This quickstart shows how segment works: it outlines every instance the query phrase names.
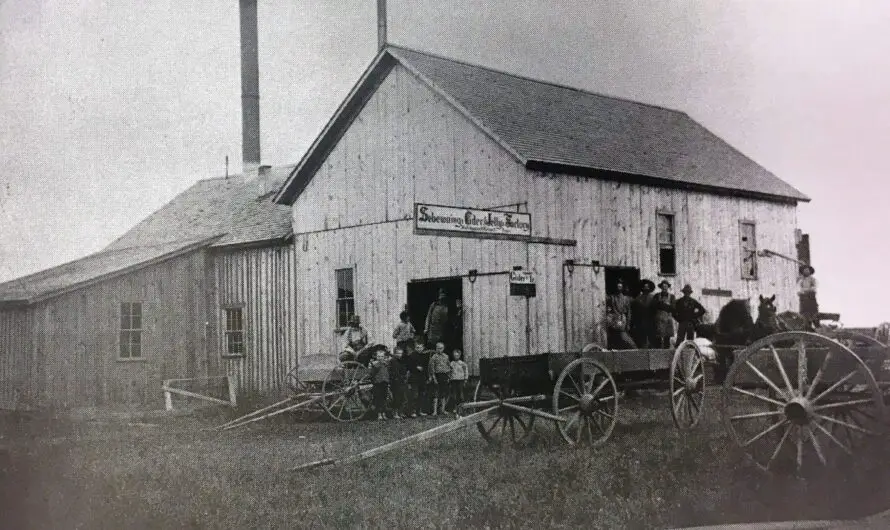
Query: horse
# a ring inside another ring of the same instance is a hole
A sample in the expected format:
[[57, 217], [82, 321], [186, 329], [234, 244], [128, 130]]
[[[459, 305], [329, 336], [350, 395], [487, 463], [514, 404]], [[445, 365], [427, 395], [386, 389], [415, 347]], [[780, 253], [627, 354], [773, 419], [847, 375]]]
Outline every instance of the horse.
[[716, 323], [711, 326], [702, 326], [699, 335], [713, 342], [715, 346], [717, 365], [715, 372], [718, 381], [722, 381], [725, 377], [734, 360], [734, 351], [764, 337], [796, 326], [789, 326], [788, 322], [797, 322], [785, 313], [779, 314], [775, 305], [776, 296], [766, 297], [759, 295], [758, 317], [756, 321], [751, 317], [750, 303], [749, 299], [732, 299], [720, 309]]

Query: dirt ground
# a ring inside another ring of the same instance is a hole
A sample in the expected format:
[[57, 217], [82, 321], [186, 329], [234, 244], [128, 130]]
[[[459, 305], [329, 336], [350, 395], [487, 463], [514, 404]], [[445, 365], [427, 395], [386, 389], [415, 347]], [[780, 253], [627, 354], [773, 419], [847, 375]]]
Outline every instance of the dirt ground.
[[719, 412], [709, 406], [706, 420], [691, 434], [674, 430], [664, 396], [644, 396], [622, 402], [620, 422], [610, 442], [598, 449], [575, 449], [564, 444], [552, 424], [539, 422], [532, 440], [523, 448], [492, 448], [471, 428], [351, 466], [324, 468], [295, 474], [290, 468], [309, 461], [352, 454], [431, 427], [446, 420], [422, 419], [344, 424], [285, 416], [228, 432], [204, 430], [232, 418], [234, 413], [219, 409], [190, 416], [77, 420], [0, 413], [0, 526], [11, 528], [335, 528], [372, 527], [421, 528], [469, 527], [514, 528], [670, 528], [759, 521], [857, 518], [890, 508], [890, 476], [885, 458], [865, 453], [851, 472], [818, 481], [805, 481], [785, 476], [767, 476], [752, 467], [722, 429]]

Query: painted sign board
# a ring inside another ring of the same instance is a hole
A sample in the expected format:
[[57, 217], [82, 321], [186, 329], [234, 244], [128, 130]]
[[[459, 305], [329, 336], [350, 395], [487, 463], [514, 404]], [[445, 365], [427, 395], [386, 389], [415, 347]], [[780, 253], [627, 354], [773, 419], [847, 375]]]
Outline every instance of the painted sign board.
[[417, 203], [414, 210], [415, 230], [427, 232], [439, 232], [505, 236], [531, 237], [532, 231], [530, 213], [512, 212]]
[[522, 270], [510, 270], [510, 295], [515, 296], [536, 297], [536, 286], [533, 275], [530, 271]]

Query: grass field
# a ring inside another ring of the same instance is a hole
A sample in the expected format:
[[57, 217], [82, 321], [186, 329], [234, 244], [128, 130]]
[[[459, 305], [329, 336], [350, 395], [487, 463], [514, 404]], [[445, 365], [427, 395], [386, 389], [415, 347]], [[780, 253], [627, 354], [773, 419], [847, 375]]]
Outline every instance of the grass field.
[[710, 407], [707, 420], [691, 433], [674, 431], [664, 396], [623, 400], [620, 422], [607, 446], [594, 450], [578, 450], [565, 445], [552, 425], [539, 422], [535, 438], [525, 448], [490, 448], [474, 429], [460, 431], [421, 445], [354, 465], [293, 473], [288, 468], [308, 461], [360, 451], [436, 425], [433, 419], [357, 423], [302, 422], [286, 417], [223, 433], [200, 430], [226, 421], [225, 412], [144, 420], [68, 421], [0, 415], [0, 483], [0, 524], [10, 528], [342, 528], [365, 527], [435, 528], [658, 528], [751, 521], [858, 517], [890, 507], [887, 464], [867, 456], [851, 478], [815, 483], [766, 476], [751, 467], [723, 431], [719, 413]]

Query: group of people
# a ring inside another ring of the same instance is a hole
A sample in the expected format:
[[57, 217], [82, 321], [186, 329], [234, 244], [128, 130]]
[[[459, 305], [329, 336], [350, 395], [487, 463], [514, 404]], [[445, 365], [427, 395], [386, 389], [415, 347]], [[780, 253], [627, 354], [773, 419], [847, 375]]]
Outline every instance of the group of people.
[[[452, 320], [448, 311], [441, 311], [441, 307], [447, 308], [445, 293], [440, 291], [439, 300], [431, 306], [427, 316], [427, 338], [415, 332], [407, 311], [402, 311], [392, 335], [395, 345], [391, 354], [387, 348], [376, 348], [375, 356], [368, 361], [373, 389], [373, 407], [377, 419], [412, 417], [443, 414], [456, 411], [460, 403], [464, 402], [465, 389], [469, 375], [468, 367], [459, 348], [453, 348], [449, 356], [445, 341], [453, 331], [449, 325]], [[346, 344], [340, 360], [357, 359], [362, 362], [362, 353], [368, 349], [368, 336], [357, 315], [352, 315], [343, 336]]]
[[376, 358], [369, 363], [371, 379], [373, 383], [373, 408], [378, 420], [407, 418], [456, 412], [458, 405], [464, 401], [464, 391], [469, 375], [468, 367], [459, 349], [452, 350], [450, 358], [446, 352], [444, 343], [438, 342], [433, 350], [427, 349], [422, 339], [418, 338], [413, 347], [406, 350], [396, 346], [391, 356], [386, 356], [384, 350], [379, 350]]
[[690, 295], [694, 292], [689, 284], [685, 285], [681, 290], [682, 296], [677, 299], [671, 292], [672, 284], [664, 279], [658, 284], [659, 292], [655, 293], [655, 284], [650, 280], [642, 280], [641, 285], [641, 292], [635, 299], [628, 295], [624, 280], [618, 279], [615, 292], [607, 297], [606, 308], [607, 347], [611, 349], [668, 348], [672, 347], [671, 340], [675, 333], [675, 322], [677, 343], [687, 339], [694, 339], [701, 319], [706, 313], [705, 308]]

